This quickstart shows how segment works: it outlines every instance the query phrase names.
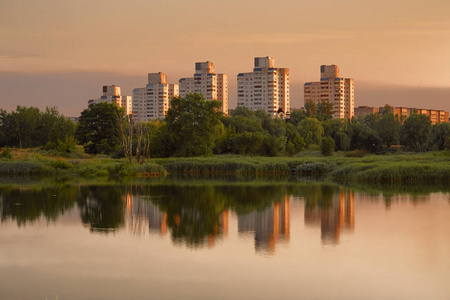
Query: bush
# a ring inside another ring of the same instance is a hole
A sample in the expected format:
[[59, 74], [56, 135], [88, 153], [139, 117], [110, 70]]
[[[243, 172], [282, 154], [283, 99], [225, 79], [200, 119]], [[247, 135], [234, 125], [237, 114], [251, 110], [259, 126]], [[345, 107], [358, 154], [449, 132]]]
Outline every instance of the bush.
[[321, 142], [321, 153], [325, 156], [332, 156], [334, 152], [335, 144], [335, 142], [331, 137], [327, 136], [328, 137], [324, 137]]
[[8, 159], [12, 159], [13, 157], [12, 152], [9, 147], [5, 147], [3, 151], [0, 154], [0, 158]]

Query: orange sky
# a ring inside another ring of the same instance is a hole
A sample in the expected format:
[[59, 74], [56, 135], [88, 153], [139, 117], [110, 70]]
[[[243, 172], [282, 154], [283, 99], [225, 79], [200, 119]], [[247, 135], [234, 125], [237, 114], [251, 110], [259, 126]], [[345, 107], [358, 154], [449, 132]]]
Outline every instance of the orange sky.
[[[236, 99], [236, 73], [251, 71], [254, 56], [273, 56], [277, 67], [291, 68], [292, 107], [303, 106], [303, 82], [318, 80], [320, 64], [337, 64], [340, 68], [341, 77], [355, 77], [356, 105], [382, 105], [387, 102], [396, 105], [405, 105], [416, 95], [414, 89], [432, 89], [430, 94], [420, 90], [415, 103], [425, 102], [425, 106], [450, 110], [450, 0], [376, 0], [372, 1], [344, 0], [301, 1], [295, 0], [265, 1], [226, 0], [167, 0], [163, 1], [141, 0], [41, 0], [37, 1], [13, 0], [0, 0], [0, 99], [0, 106], [9, 109], [18, 104], [42, 106], [57, 105], [67, 114], [76, 114], [86, 106], [86, 100], [100, 96], [101, 85], [118, 84], [124, 93], [130, 95], [132, 88], [144, 86], [147, 72], [166, 72], [170, 83], [176, 83], [180, 77], [191, 76], [194, 72], [194, 62], [210, 60], [216, 64], [216, 72], [229, 74], [230, 80], [230, 108], [234, 108]], [[408, 91], [403, 98], [401, 94], [385, 94], [390, 88]], [[422, 101], [428, 95], [430, 100]]]

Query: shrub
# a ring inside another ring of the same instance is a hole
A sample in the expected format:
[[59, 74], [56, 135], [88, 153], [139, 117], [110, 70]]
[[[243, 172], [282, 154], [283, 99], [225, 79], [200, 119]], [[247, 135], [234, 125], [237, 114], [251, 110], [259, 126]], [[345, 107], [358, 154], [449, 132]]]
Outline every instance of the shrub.
[[8, 159], [12, 159], [13, 157], [12, 152], [9, 147], [5, 147], [3, 151], [0, 154], [0, 158]]

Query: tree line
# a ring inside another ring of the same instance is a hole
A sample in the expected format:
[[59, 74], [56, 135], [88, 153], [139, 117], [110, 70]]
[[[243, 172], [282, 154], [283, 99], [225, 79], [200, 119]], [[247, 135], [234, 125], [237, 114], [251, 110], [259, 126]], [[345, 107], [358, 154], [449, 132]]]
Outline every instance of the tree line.
[[241, 106], [231, 111], [230, 116], [224, 116], [219, 111], [220, 101], [205, 101], [201, 94], [189, 94], [184, 97], [177, 97], [172, 100], [166, 116], [163, 120], [137, 123], [121, 109], [112, 104], [105, 103], [93, 104], [83, 111], [76, 125], [58, 113], [55, 108], [48, 108], [42, 112], [33, 107], [28, 108], [19, 106], [12, 113], [0, 110], [0, 146], [21, 147], [41, 147], [53, 149], [77, 142], [82, 145], [86, 153], [95, 154], [106, 154], [116, 158], [127, 157], [130, 163], [135, 159], [138, 164], [151, 157], [183, 157], [219, 154], [231, 154], [273, 156], [291, 156], [303, 150], [321, 150], [324, 155], [332, 155], [334, 151], [349, 151], [356, 150], [369, 153], [385, 153], [394, 145], [409, 151], [433, 151], [450, 149], [450, 123], [440, 123], [432, 125], [429, 116], [413, 113], [406, 118], [394, 114], [388, 105], [382, 113], [371, 114], [362, 118], [340, 119], [332, 119], [333, 108], [332, 103], [322, 102], [316, 105], [313, 101], [306, 101], [305, 109], [292, 111], [289, 120], [273, 118], [263, 110], [254, 111]]
[[35, 107], [31, 107], [17, 106], [16, 110], [9, 113], [6, 110], [0, 109], [0, 148], [5, 146], [19, 148], [42, 147], [48, 150], [53, 149], [58, 149], [63, 152], [70, 152], [76, 144], [74, 137], [76, 126], [74, 122], [66, 118], [59, 113], [56, 108], [46, 108], [43, 112]]

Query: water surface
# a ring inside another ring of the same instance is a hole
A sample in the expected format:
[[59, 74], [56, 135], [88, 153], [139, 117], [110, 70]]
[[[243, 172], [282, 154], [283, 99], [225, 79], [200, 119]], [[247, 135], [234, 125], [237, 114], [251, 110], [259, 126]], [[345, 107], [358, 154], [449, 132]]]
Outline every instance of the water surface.
[[425, 187], [348, 187], [330, 183], [200, 180], [158, 180], [127, 184], [115, 183], [90, 184], [60, 183], [5, 185], [0, 190], [0, 299], [450, 299], [450, 197], [445, 189]]

